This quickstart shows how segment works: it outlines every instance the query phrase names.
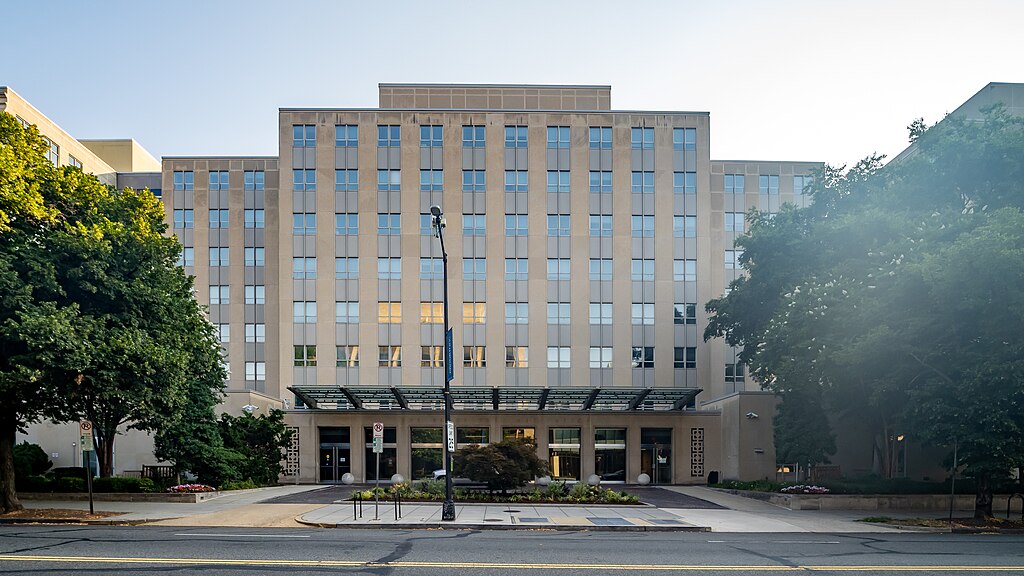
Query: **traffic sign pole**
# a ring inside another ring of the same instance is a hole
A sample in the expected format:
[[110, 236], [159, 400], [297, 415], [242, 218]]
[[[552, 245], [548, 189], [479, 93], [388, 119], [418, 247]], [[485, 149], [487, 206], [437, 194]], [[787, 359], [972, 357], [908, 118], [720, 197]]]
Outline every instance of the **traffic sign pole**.
[[379, 498], [380, 476], [380, 456], [383, 451], [383, 438], [384, 426], [382, 422], [374, 422], [372, 429], [373, 434], [372, 443], [376, 459], [375, 490], [374, 489], [375, 509], [375, 520], [379, 520]]
[[92, 474], [91, 467], [92, 457], [91, 452], [94, 452], [93, 437], [93, 430], [92, 423], [87, 420], [80, 421], [80, 446], [83, 452], [83, 456], [86, 472], [86, 481], [89, 500], [89, 510], [90, 514], [94, 514], [94, 501], [92, 483]]

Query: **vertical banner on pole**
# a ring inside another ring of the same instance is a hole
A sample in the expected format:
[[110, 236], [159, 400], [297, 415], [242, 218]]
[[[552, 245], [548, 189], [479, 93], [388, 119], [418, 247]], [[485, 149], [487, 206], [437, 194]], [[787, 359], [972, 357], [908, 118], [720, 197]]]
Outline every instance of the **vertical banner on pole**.
[[453, 356], [454, 358], [453, 347], [453, 335], [452, 328], [448, 328], [445, 338], [445, 348], [444, 352], [445, 356], [445, 374], [446, 382], [449, 382], [453, 380], [453, 367], [454, 363]]

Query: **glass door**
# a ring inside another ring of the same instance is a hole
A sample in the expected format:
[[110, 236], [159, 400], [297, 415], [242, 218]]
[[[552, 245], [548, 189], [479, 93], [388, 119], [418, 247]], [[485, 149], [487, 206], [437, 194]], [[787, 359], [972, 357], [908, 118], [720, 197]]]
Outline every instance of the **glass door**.
[[672, 450], [672, 428], [643, 428], [641, 432], [641, 471], [650, 476], [652, 484], [672, 484], [672, 464], [671, 460]]
[[320, 444], [318, 459], [319, 469], [319, 482], [324, 483], [336, 483], [340, 482], [344, 474], [351, 471], [350, 456], [349, 429], [345, 428], [319, 428]]

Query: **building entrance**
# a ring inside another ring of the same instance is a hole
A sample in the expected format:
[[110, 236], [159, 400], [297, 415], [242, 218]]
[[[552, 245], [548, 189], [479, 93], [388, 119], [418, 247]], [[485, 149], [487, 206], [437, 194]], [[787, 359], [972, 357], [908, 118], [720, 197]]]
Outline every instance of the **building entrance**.
[[319, 482], [324, 483], [340, 483], [343, 475], [351, 471], [350, 452], [350, 433], [348, 427], [335, 428], [321, 427], [319, 431], [320, 446], [319, 451]]
[[672, 428], [642, 428], [641, 433], [641, 472], [650, 475], [652, 484], [672, 484]]

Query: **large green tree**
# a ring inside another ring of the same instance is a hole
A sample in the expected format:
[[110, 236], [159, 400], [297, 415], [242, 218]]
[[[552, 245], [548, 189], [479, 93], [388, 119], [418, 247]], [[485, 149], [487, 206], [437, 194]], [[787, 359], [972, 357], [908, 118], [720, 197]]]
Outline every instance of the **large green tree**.
[[[848, 171], [828, 168], [817, 179], [812, 207], [800, 210], [787, 208], [773, 218], [755, 213], [750, 234], [741, 240], [747, 277], [736, 282], [730, 295], [707, 303], [712, 317], [704, 337], [724, 336], [731, 344], [744, 347], [742, 357], [763, 385], [782, 394], [783, 406], [795, 400], [803, 407], [820, 394], [833, 414], [873, 423], [877, 431], [874, 449], [881, 474], [890, 474], [895, 466], [893, 442], [899, 432], [936, 444], [960, 444], [961, 462], [978, 483], [977, 516], [991, 515], [991, 484], [1024, 460], [1024, 380], [1021, 376], [1024, 267], [1021, 261], [1020, 209], [1024, 204], [1024, 120], [994, 110], [982, 121], [949, 119], [927, 130], [916, 127], [913, 151], [898, 162], [879, 170], [877, 159], [869, 159]], [[807, 439], [793, 432], [793, 422], [780, 417], [782, 452]], [[821, 420], [813, 412], [804, 422]]]

